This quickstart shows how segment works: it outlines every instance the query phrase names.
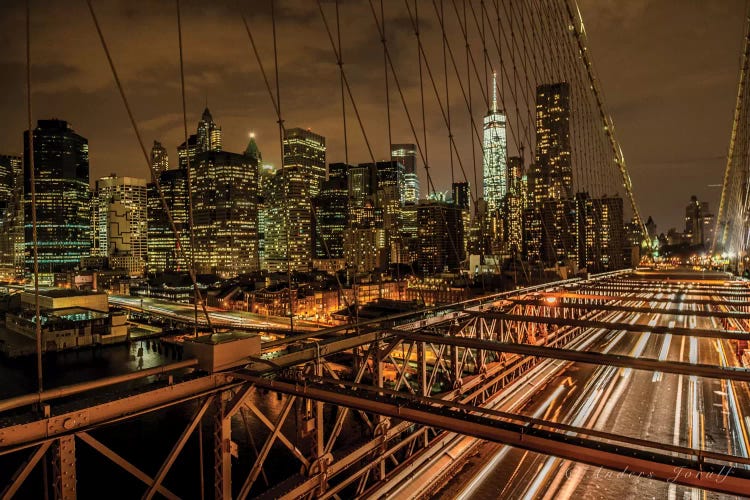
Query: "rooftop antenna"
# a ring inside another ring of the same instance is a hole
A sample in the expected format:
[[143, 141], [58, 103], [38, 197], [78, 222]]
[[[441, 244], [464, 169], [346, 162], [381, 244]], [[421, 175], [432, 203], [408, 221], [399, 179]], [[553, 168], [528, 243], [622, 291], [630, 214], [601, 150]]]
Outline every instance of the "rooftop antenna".
[[492, 106], [491, 110], [493, 114], [498, 112], [497, 97], [497, 84], [496, 79], [497, 73], [495, 72], [497, 71], [493, 72], [493, 82], [492, 80], [493, 88]]

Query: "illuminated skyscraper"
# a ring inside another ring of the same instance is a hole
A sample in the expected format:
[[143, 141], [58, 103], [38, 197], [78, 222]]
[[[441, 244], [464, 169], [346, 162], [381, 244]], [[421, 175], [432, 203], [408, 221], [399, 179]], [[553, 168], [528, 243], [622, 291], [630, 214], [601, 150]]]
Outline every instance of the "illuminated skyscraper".
[[[129, 177], [119, 177], [113, 174], [96, 181], [93, 203], [94, 230], [91, 254], [110, 258], [110, 268], [126, 268], [131, 275], [141, 275], [148, 257], [147, 200], [147, 184], [145, 179]], [[117, 219], [115, 224], [112, 219], [113, 214]], [[116, 203], [117, 209], [112, 208]]]
[[197, 152], [216, 151], [222, 151], [222, 132], [220, 127], [214, 122], [211, 114], [208, 108], [206, 107], [199, 122], [197, 130]]
[[625, 227], [623, 217], [623, 200], [619, 196], [595, 198], [590, 198], [587, 193], [578, 193], [576, 197], [578, 208], [579, 227], [578, 242], [579, 267], [586, 267], [588, 272], [596, 273], [615, 270], [623, 268], [625, 264], [624, 248], [626, 243]]
[[161, 173], [159, 177], [159, 183], [184, 248], [187, 259], [181, 256], [175, 235], [170, 225], [160, 197], [154, 183], [149, 183], [147, 188], [148, 218], [148, 263], [147, 268], [149, 273], [169, 271], [184, 271], [188, 269], [189, 256], [188, 209], [188, 197], [186, 179], [186, 171], [182, 169], [171, 169]]
[[22, 158], [18, 156], [8, 155], [0, 155], [0, 276], [4, 279], [13, 278], [22, 274], [24, 262], [23, 189], [23, 181]]
[[160, 173], [169, 169], [169, 163], [167, 150], [163, 147], [161, 143], [155, 140], [152, 148], [150, 160], [154, 170], [155, 175], [159, 175]]
[[375, 194], [377, 183], [377, 173], [373, 164], [368, 163], [351, 166], [348, 170], [348, 174], [349, 212], [349, 220], [351, 225], [358, 226], [364, 226], [366, 218], [365, 206], [374, 207], [375, 203]]
[[194, 254], [196, 272], [217, 274], [225, 278], [259, 270], [258, 241], [258, 170], [257, 159], [253, 156], [222, 151], [207, 151], [197, 155], [195, 165], [191, 165], [193, 186]]
[[198, 136], [195, 134], [189, 136], [187, 144], [184, 142], [179, 145], [177, 149], [178, 153], [178, 165], [180, 169], [185, 170], [187, 169], [188, 161], [191, 165], [195, 161], [195, 157], [198, 152]]
[[382, 227], [385, 232], [385, 246], [388, 255], [394, 257], [398, 255], [400, 250], [399, 218], [401, 214], [402, 200], [401, 196], [404, 176], [404, 167], [399, 161], [389, 161], [387, 162], [377, 162], [375, 166], [376, 170], [376, 205], [382, 213]]
[[569, 232], [577, 230], [577, 219], [570, 217], [570, 205], [566, 202], [573, 199], [570, 130], [570, 105], [569, 84], [565, 82], [541, 85], [537, 87], [536, 104], [536, 139], [535, 162], [531, 165], [528, 177], [528, 199], [524, 214], [524, 242], [526, 255], [531, 261], [542, 260], [549, 264], [574, 261], [575, 250], [571, 248], [571, 241], [576, 242], [576, 235]]
[[311, 186], [310, 178], [302, 168], [293, 166], [281, 169], [269, 179], [267, 192], [268, 196], [266, 218], [265, 241], [265, 265], [268, 270], [286, 272], [288, 268], [293, 271], [309, 271], [312, 258], [312, 232], [311, 209], [312, 198], [310, 194]]
[[329, 164], [329, 179], [323, 183], [323, 188], [319, 195], [313, 200], [316, 215], [313, 219], [315, 248], [314, 255], [316, 259], [344, 258], [344, 231], [348, 225], [349, 215], [348, 206], [349, 202], [347, 176], [350, 166], [342, 163]]
[[404, 167], [403, 181], [401, 189], [401, 203], [411, 202], [415, 203], [419, 200], [420, 194], [420, 185], [418, 176], [416, 171], [417, 155], [416, 144], [391, 144], [391, 154], [392, 160], [400, 162]]
[[[39, 268], [41, 281], [49, 283], [52, 279], [51, 273], [67, 271], [79, 265], [81, 258], [90, 256], [91, 238], [91, 192], [89, 186], [89, 161], [87, 140], [74, 132], [68, 123], [61, 120], [39, 120], [34, 132], [34, 158]], [[28, 147], [28, 130], [24, 134], [24, 187], [26, 267], [33, 270], [30, 165], [31, 152]]]
[[523, 179], [523, 158], [514, 156], [508, 158], [508, 171], [507, 175], [508, 183], [508, 191], [505, 197], [501, 208], [502, 238], [503, 251], [513, 255], [522, 250], [524, 197], [526, 197]]
[[567, 82], [541, 85], [537, 87], [536, 106], [536, 163], [539, 167], [541, 176], [535, 196], [551, 199], [571, 199], [573, 195], [570, 132], [569, 128], [570, 116], [570, 88]]
[[302, 174], [308, 176], [310, 187], [310, 196], [317, 196], [323, 183], [326, 179], [326, 148], [325, 137], [301, 128], [292, 128], [286, 130], [283, 150], [284, 154], [283, 167], [295, 167], [300, 169]]
[[713, 236], [713, 216], [710, 212], [708, 202], [701, 202], [693, 195], [685, 210], [685, 230], [684, 234], [690, 245], [697, 245], [710, 246]]
[[272, 165], [266, 164], [262, 164], [259, 168], [258, 183], [258, 210], [259, 260], [262, 270], [267, 268], [265, 261], [266, 257], [266, 252], [267, 234], [266, 230], [268, 223], [268, 214], [271, 207], [271, 190], [272, 182], [276, 172]]
[[418, 246], [417, 256], [418, 270], [426, 275], [457, 269], [460, 263], [465, 257], [463, 250], [463, 237], [461, 209], [454, 204], [441, 201], [421, 200], [417, 206]]
[[462, 254], [466, 253], [470, 245], [471, 210], [470, 195], [470, 186], [468, 182], [456, 182], [452, 184], [452, 203], [460, 212], [460, 225], [458, 229], [459, 234], [457, 235], [456, 240], [460, 245]]
[[483, 196], [488, 206], [488, 210], [492, 212], [499, 208], [508, 188], [507, 166], [506, 118], [505, 113], [498, 109], [496, 75], [493, 75], [493, 95], [491, 107], [484, 119], [483, 134]]
[[313, 249], [312, 201], [320, 192], [322, 184], [326, 179], [326, 170], [325, 161], [326, 155], [325, 138], [308, 130], [293, 128], [286, 130], [283, 145], [283, 166], [273, 177], [269, 178], [266, 203], [265, 266], [269, 271], [285, 271], [289, 269], [297, 271], [307, 271], [311, 268]]

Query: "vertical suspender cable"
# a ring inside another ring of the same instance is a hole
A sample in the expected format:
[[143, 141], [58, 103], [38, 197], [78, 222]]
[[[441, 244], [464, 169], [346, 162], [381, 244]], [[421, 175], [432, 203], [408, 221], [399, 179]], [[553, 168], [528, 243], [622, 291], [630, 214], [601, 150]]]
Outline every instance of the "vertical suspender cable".
[[[337, 64], [339, 68], [341, 96], [344, 145], [345, 163], [348, 169], [349, 159], [346, 115], [345, 82], [345, 78], [343, 64], [343, 51], [341, 33], [339, 5], [339, 0], [335, 0], [335, 5], [336, 23], [338, 47]], [[355, 267], [353, 279], [354, 305], [355, 325], [356, 333], [359, 334], [359, 312], [357, 296], [357, 271]], [[351, 306], [342, 292], [348, 311]], [[337, 283], [343, 293], [343, 289], [337, 275]], [[357, 245], [358, 253], [361, 247]], [[323, 6], [319, 4], [321, 10]], [[324, 237], [323, 241], [325, 245]]]
[[[442, 43], [443, 66], [445, 89], [445, 103], [449, 144], [449, 160], [451, 176], [451, 184], [455, 183], [454, 162], [453, 136], [451, 126], [451, 114], [449, 82], [447, 60], [447, 42], [445, 37], [441, 35]], [[440, 0], [440, 13], [441, 23], [444, 18], [444, 0]]]
[[40, 312], [38, 250], [35, 173], [34, 158], [34, 147], [32, 117], [31, 70], [31, 61], [30, 10], [30, 0], [26, 0], [26, 80], [27, 102], [28, 144], [29, 153], [28, 157], [30, 176], [32, 227], [32, 241], [34, 288], [35, 319], [36, 354], [37, 368], [37, 389], [40, 394], [43, 390], [42, 343], [42, 336]]
[[[335, 0], [336, 20], [338, 47], [338, 57], [337, 64], [339, 68], [342, 111], [342, 122], [343, 130], [344, 148], [345, 164], [349, 165], [348, 142], [347, 130], [346, 111], [345, 88], [344, 81], [342, 45], [339, 8], [339, 0]], [[390, 122], [390, 115], [389, 117], [389, 124]]]
[[[277, 41], [275, 7], [275, 0], [271, 0], [271, 7], [272, 33], [273, 42], [274, 64], [276, 92], [276, 102], [279, 132], [282, 172], [284, 176], [287, 189], [289, 189], [289, 174], [288, 170], [285, 166], [285, 154], [284, 145], [286, 136], [284, 124], [281, 113], [280, 88]], [[290, 334], [294, 334], [294, 301], [292, 293], [291, 252], [291, 235], [290, 231], [291, 221], [291, 210], [289, 206], [289, 200], [287, 197], [286, 204], [286, 241], [288, 290], [288, 294], [290, 311]]]
[[[467, 37], [465, 41], [465, 53], [467, 77], [467, 108], [470, 125], [474, 125], [472, 90], [470, 67], [470, 48]], [[474, 170], [474, 175], [475, 189], [477, 193], [474, 199], [479, 199], [484, 197], [483, 187], [479, 185], [478, 180], [476, 153], [473, 141], [472, 142], [472, 163]], [[463, 0], [464, 25], [466, 20], [466, 0]], [[480, 233], [483, 242], [484, 239], [484, 224], [482, 224]], [[457, 14], [457, 19], [460, 21], [454, 0], [453, 6]], [[484, 146], [482, 141], [482, 143], [482, 149]]]
[[[195, 273], [195, 251], [194, 228], [193, 206], [192, 183], [192, 178], [188, 139], [187, 121], [186, 112], [186, 101], [184, 77], [184, 67], [180, 4], [180, 0], [176, 0], [177, 23], [178, 33], [179, 57], [180, 78], [184, 135], [184, 139], [187, 150], [186, 159], [186, 179], [188, 195], [189, 236], [190, 240], [190, 266], [191, 272]], [[193, 333], [197, 338], [198, 312], [198, 287], [197, 280], [193, 283], [194, 293], [194, 316]]]
[[380, 0], [381, 21], [382, 25], [381, 42], [383, 46], [384, 74], [385, 93], [386, 101], [386, 111], [388, 134], [388, 141], [391, 161], [393, 160], [392, 147], [393, 142], [392, 135], [392, 128], [390, 106], [390, 95], [388, 69], [388, 58], [386, 50], [386, 39], [384, 5], [383, 0]]
[[[29, 152], [28, 156], [30, 176], [32, 224], [32, 242], [34, 285], [35, 323], [37, 378], [37, 388], [40, 395], [43, 390], [42, 340], [41, 320], [40, 313], [38, 250], [36, 198], [34, 155], [34, 146], [32, 122], [31, 62], [31, 36], [30, 32], [31, 26], [30, 0], [26, 0], [26, 81], [27, 103], [28, 145]], [[47, 500], [49, 496], [48, 481], [48, 461], [43, 457], [42, 462], [42, 469], [43, 479], [42, 484], [43, 498]]]
[[[180, 252], [185, 259], [185, 254], [180, 235], [176, 227], [171, 211], [168, 206], [157, 175], [150, 160], [123, 87], [113, 61], [107, 44], [102, 31], [91, 0], [86, 0], [93, 21], [116, 85], [142, 153], [150, 172], [153, 181], [156, 187], [171, 229], [174, 235]], [[198, 296], [202, 305], [202, 309], [209, 329], [213, 332], [213, 327], [200, 291], [198, 289]], [[196, 276], [191, 268], [190, 273], [191, 281], [196, 284]]]
[[[418, 59], [418, 68], [420, 95], [423, 135], [424, 167], [427, 177], [430, 179], [427, 141], [426, 120], [426, 115], [424, 95], [423, 74], [423, 65], [421, 47], [420, 31], [419, 26], [418, 0], [415, 0], [414, 4], [415, 12], [415, 24], [414, 28], [417, 45]], [[431, 183], [428, 183], [428, 198], [430, 193]], [[432, 186], [433, 194], [435, 193], [434, 185]]]
[[[178, 35], [180, 78], [184, 134], [184, 139], [188, 154], [186, 154], [187, 169], [186, 178], [189, 200], [189, 225], [191, 250], [190, 255], [190, 268], [193, 273], [195, 272], [195, 251], [193, 219], [193, 208], [190, 159], [187, 126], [186, 107], [186, 99], [184, 79], [184, 65], [181, 20], [180, 0], [176, 0], [176, 4]], [[199, 473], [200, 495], [201, 500], [205, 497], [203, 453], [203, 442], [202, 425], [199, 423], [197, 431], [199, 462]], [[198, 316], [198, 288], [196, 279], [193, 284], [194, 294], [193, 298], [194, 304], [194, 315], [193, 334], [197, 338]]]

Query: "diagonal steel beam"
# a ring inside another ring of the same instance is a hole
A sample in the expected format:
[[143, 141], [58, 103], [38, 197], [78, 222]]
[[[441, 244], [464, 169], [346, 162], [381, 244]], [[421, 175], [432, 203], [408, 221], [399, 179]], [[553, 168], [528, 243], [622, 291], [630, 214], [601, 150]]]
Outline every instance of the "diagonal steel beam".
[[13, 498], [22, 484], [23, 484], [34, 467], [45, 454], [51, 445], [53, 441], [48, 441], [41, 444], [20, 467], [13, 476], [10, 483], [5, 488], [0, 496], [0, 499], [5, 500], [9, 500]]
[[[296, 446], [282, 433], [280, 433], [277, 438], [301, 461], [305, 468], [309, 468], [310, 464], [308, 460]], [[246, 401], [245, 406], [253, 412], [266, 427], [273, 431], [274, 425], [253, 403]], [[245, 378], [241, 375], [237, 374], [241, 378]]]
[[689, 458], [609, 443], [509, 422], [504, 422], [463, 412], [435, 408], [414, 402], [407, 404], [393, 397], [380, 397], [364, 398], [360, 395], [338, 388], [334, 389], [311, 385], [302, 385], [256, 377], [251, 377], [258, 386], [289, 394], [362, 409], [390, 417], [422, 424], [532, 451], [618, 471], [626, 470], [652, 478], [677, 484], [735, 495], [746, 495], [750, 488], [750, 473], [743, 469], [728, 467], [721, 463], [704, 461], [700, 456]]
[[[123, 469], [147, 485], [151, 485], [154, 481], [151, 477], [139, 469], [102, 443], [86, 432], [81, 432], [75, 435], [82, 441]], [[179, 500], [178, 496], [174, 494], [161, 484], [158, 489], [158, 492], [170, 500]]]
[[214, 400], [215, 396], [211, 394], [198, 409], [192, 419], [179, 438], [159, 470], [150, 486], [143, 496], [143, 500], [151, 500], [174, 463], [175, 460], [182, 450], [185, 444], [197, 425], [198, 425], [209, 406]]
[[248, 495], [254, 483], [261, 471], [264, 462], [277, 438], [281, 433], [282, 427], [294, 403], [296, 396], [290, 396], [285, 403], [273, 428], [270, 435], [268, 436], [243, 485], [238, 496], [239, 499], [244, 500]]
[[233, 399], [227, 404], [225, 415], [225, 418], [230, 418], [242, 408], [245, 400], [250, 394], [254, 389], [254, 384], [247, 384], [247, 386], [240, 389]]

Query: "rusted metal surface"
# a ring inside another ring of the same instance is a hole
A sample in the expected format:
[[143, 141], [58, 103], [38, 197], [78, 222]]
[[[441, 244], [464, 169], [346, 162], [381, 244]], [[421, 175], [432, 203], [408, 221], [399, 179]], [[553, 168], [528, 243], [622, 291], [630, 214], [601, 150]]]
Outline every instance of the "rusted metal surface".
[[[528, 450], [614, 470], [629, 470], [651, 478], [733, 495], [745, 495], [750, 489], [750, 472], [740, 469], [725, 470], [722, 465], [702, 460], [697, 449], [694, 458], [679, 457], [586, 439], [520, 425], [504, 424], [490, 418], [445, 410], [441, 411], [414, 403], [405, 405], [396, 398], [366, 398], [340, 390], [333, 390], [315, 386], [289, 383], [253, 377], [252, 381], [258, 386], [296, 396], [318, 399], [333, 404], [346, 406], [447, 430], [460, 429], [463, 434]], [[682, 470], [680, 475], [675, 470]], [[721, 482], [715, 480], [721, 478]]]

